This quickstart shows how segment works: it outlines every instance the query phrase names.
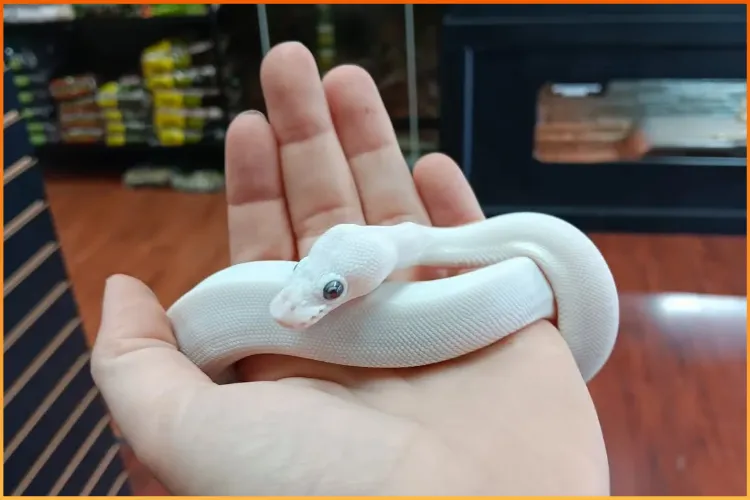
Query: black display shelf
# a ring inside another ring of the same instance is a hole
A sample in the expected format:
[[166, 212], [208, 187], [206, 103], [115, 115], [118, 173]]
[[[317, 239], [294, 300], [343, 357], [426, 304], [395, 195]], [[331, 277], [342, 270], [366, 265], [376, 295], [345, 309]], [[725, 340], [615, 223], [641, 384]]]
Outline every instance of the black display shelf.
[[705, 48], [734, 46], [746, 38], [745, 5], [613, 5], [521, 6], [457, 6], [450, 8], [444, 20], [444, 25], [454, 37], [460, 38], [466, 45], [474, 47], [489, 46], [521, 47], [525, 49], [552, 45], [564, 47], [609, 46], [635, 48], [698, 47]]
[[450, 8], [443, 22], [441, 60], [441, 148], [461, 165], [487, 215], [526, 210], [555, 214], [591, 231], [681, 232], [745, 234], [746, 227], [746, 158], [715, 157], [645, 157], [641, 161], [591, 164], [543, 163], [533, 158], [538, 92], [546, 83], [607, 83], [613, 80], [685, 79], [746, 80], [746, 5], [685, 6], [681, 5], [497, 6], [457, 6]]
[[[188, 40], [205, 40], [213, 42], [210, 59], [217, 69], [217, 86], [221, 92], [216, 104], [222, 108], [225, 117], [220, 125], [225, 131], [231, 111], [227, 95], [224, 71], [225, 63], [218, 20], [219, 8], [211, 5], [206, 15], [151, 16], [88, 16], [44, 22], [5, 23], [6, 45], [21, 47], [28, 45], [52, 44], [57, 47], [50, 78], [71, 74], [93, 73], [103, 82], [117, 79], [124, 74], [140, 74], [140, 56], [143, 49], [162, 39], [184, 37]], [[111, 146], [101, 143], [50, 143], [37, 146], [35, 150], [41, 167], [47, 169], [59, 168], [92, 171], [109, 169], [117, 171], [133, 166], [145, 164], [169, 165], [186, 170], [201, 169], [223, 170], [223, 141], [167, 146], [139, 144]]]
[[60, 143], [36, 147], [35, 153], [41, 167], [45, 169], [62, 169], [70, 171], [95, 173], [105, 171], [120, 172], [134, 166], [165, 166], [178, 168], [186, 171], [201, 170], [209, 170], [222, 171], [224, 167], [224, 142], [217, 142], [193, 144], [178, 146], [154, 146], [137, 144], [118, 146], [109, 146], [99, 143], [88, 144]]
[[187, 16], [156, 16], [150, 17], [128, 16], [88, 16], [71, 19], [60, 19], [36, 22], [4, 22], [4, 29], [9, 32], [31, 31], [35, 29], [46, 30], [52, 28], [71, 30], [79, 28], [85, 28], [94, 27], [104, 29], [116, 29], [120, 27], [128, 28], [148, 26], [187, 25], [206, 22], [211, 18], [211, 13], [203, 15]]

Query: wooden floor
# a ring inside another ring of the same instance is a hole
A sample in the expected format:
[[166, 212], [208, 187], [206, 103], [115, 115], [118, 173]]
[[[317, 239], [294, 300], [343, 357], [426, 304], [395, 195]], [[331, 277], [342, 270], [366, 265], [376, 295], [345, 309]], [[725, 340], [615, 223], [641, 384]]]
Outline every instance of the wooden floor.
[[[746, 495], [746, 238], [677, 236], [596, 235], [592, 237], [607, 258], [622, 294], [621, 334], [611, 360], [589, 386], [601, 418], [611, 466], [612, 493], [620, 495]], [[224, 195], [183, 194], [166, 191], [130, 191], [112, 180], [48, 179], [48, 195], [86, 330], [93, 337], [98, 327], [104, 279], [114, 273], [129, 273], [149, 284], [166, 307], [206, 276], [228, 264]], [[167, 494], [127, 449], [123, 453], [131, 471], [131, 482], [136, 495]]]

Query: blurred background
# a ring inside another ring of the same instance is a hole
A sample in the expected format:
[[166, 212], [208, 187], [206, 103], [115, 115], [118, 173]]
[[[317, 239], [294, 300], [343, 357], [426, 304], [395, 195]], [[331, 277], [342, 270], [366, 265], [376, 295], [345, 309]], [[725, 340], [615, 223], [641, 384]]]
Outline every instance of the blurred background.
[[259, 79], [260, 60], [273, 44], [298, 40], [313, 51], [322, 74], [337, 64], [354, 63], [368, 69], [377, 83], [409, 165], [426, 152], [443, 151], [460, 164], [488, 216], [525, 209], [563, 217], [588, 232], [610, 263], [622, 295], [622, 328], [612, 359], [590, 386], [601, 419], [610, 458], [613, 493], [635, 495], [743, 495], [746, 491], [746, 13], [745, 5], [544, 6], [400, 5], [41, 4], [4, 6], [4, 211], [5, 495], [167, 494], [120, 438], [88, 374], [88, 349], [98, 328], [102, 288], [107, 275], [123, 271], [148, 283], [166, 307], [209, 274], [228, 265], [224, 187], [224, 135], [232, 118], [246, 109], [265, 110]]

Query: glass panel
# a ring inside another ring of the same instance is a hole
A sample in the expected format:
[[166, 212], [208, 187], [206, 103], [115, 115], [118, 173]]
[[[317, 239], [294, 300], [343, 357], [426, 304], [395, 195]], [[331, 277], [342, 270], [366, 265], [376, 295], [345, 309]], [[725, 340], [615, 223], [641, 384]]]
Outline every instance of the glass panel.
[[406, 69], [404, 43], [404, 10], [402, 5], [271, 5], [267, 6], [271, 45], [287, 40], [296, 40], [307, 46], [315, 56], [322, 73], [337, 65], [352, 63], [362, 66], [372, 75], [379, 87], [387, 108], [393, 118], [406, 117], [408, 112], [406, 85]]
[[703, 156], [744, 158], [746, 154], [746, 82], [729, 80], [615, 80], [605, 86], [590, 83], [570, 84], [547, 84], [539, 91], [534, 156], [538, 161], [548, 163], [595, 163], [643, 160], [648, 157]]
[[[267, 5], [271, 45], [287, 40], [297, 40], [306, 45], [315, 55], [322, 73], [337, 65], [350, 63], [362, 66], [373, 76], [395, 128], [406, 157], [410, 156], [409, 135], [409, 109], [405, 13], [404, 5]], [[417, 5], [414, 9], [418, 107], [421, 154], [437, 149], [439, 105], [438, 78], [438, 38], [443, 6]]]
[[405, 154], [409, 159], [415, 159], [424, 154], [439, 150], [439, 117], [440, 105], [439, 82], [439, 57], [438, 38], [444, 7], [440, 5], [420, 5], [413, 5], [414, 19], [414, 31], [416, 66], [417, 109], [419, 133], [418, 151], [413, 155], [409, 143], [408, 128], [405, 123], [402, 129], [397, 128], [397, 132]]
[[440, 105], [439, 80], [439, 58], [438, 35], [441, 25], [444, 6], [419, 4], [414, 6], [417, 75], [419, 116], [422, 124], [431, 128], [437, 128], [437, 121], [439, 117]]
[[227, 99], [230, 105], [230, 118], [234, 118], [239, 113], [245, 110], [254, 109], [266, 112], [261, 89], [259, 72], [263, 53], [261, 45], [258, 12], [258, 6], [254, 5], [222, 4], [218, 13], [219, 29], [226, 69], [225, 80]]

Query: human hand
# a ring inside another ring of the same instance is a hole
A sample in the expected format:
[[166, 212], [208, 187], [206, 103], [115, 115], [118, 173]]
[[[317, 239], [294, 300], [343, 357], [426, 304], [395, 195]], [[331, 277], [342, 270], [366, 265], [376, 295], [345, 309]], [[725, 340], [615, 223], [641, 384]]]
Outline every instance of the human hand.
[[[443, 364], [411, 369], [380, 370], [345, 367], [269, 354], [250, 358], [237, 365], [242, 383], [216, 385], [177, 350], [175, 340], [163, 308], [144, 284], [130, 277], [114, 276], [107, 281], [102, 320], [92, 356], [92, 373], [121, 431], [137, 455], [173, 493], [189, 495], [418, 495], [608, 494], [608, 462], [596, 413], [568, 347], [552, 325], [541, 321], [488, 348]], [[233, 263], [255, 260], [295, 260], [305, 254], [317, 236], [336, 223], [390, 224], [405, 221], [444, 226], [468, 223], [483, 217], [476, 200], [458, 167], [444, 155], [427, 155], [416, 166], [412, 180], [374, 82], [362, 69], [346, 65], [330, 71], [321, 82], [312, 55], [298, 43], [277, 45], [262, 62], [261, 78], [270, 120], [259, 114], [243, 114], [232, 123], [227, 134], [227, 189], [230, 248]], [[400, 279], [428, 279], [437, 277], [431, 270], [413, 270]]]

